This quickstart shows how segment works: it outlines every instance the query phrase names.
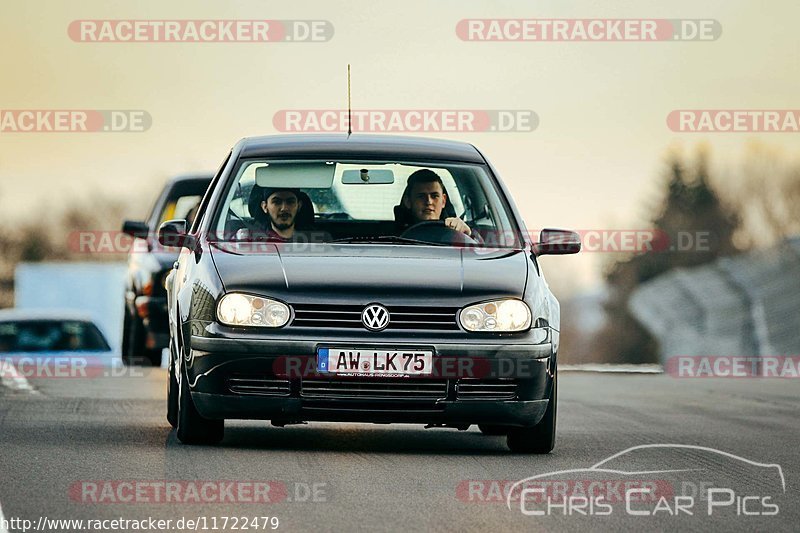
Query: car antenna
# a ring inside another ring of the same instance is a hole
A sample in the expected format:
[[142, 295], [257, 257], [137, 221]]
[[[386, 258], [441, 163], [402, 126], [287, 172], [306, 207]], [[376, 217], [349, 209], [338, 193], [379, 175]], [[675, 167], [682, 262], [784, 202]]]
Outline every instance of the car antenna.
[[351, 110], [351, 98], [350, 79], [350, 75], [351, 67], [348, 63], [347, 72], [347, 89], [348, 111], [348, 136], [347, 134], [348, 139], [352, 133]]

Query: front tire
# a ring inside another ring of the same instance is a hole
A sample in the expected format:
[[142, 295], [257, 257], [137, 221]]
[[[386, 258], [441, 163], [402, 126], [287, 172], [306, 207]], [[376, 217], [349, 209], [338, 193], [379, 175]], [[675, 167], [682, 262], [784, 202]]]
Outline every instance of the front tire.
[[548, 454], [553, 450], [555, 445], [557, 402], [557, 373], [554, 377], [548, 405], [544, 415], [540, 422], [534, 426], [526, 428], [510, 428], [507, 437], [507, 446], [513, 453]]
[[216, 420], [203, 418], [197, 410], [189, 392], [188, 379], [185, 369], [181, 364], [181, 378], [178, 384], [178, 398], [177, 437], [179, 441], [185, 444], [216, 444], [224, 438], [224, 419]]
[[167, 420], [174, 429], [178, 424], [179, 398], [179, 388], [176, 375], [175, 366], [175, 360], [172, 340], [170, 340], [169, 355], [170, 358], [168, 366], [167, 399]]

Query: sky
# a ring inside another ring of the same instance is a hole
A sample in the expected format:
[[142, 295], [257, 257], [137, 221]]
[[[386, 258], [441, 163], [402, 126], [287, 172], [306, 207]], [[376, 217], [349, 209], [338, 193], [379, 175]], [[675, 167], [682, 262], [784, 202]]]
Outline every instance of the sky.
[[[346, 105], [346, 64], [351, 63], [353, 109], [424, 109], [534, 110], [540, 121], [535, 131], [426, 133], [473, 143], [494, 163], [530, 228], [557, 227], [584, 230], [646, 228], [647, 207], [657, 197], [668, 151], [678, 148], [690, 153], [702, 142], [712, 153], [712, 170], [734, 167], [752, 142], [763, 142], [797, 158], [799, 133], [688, 133], [669, 130], [666, 115], [677, 109], [800, 109], [800, 37], [793, 22], [800, 19], [800, 4], [793, 0], [776, 0], [766, 4], [740, 0], [694, 1], [545, 1], [412, 0], [401, 2], [299, 0], [292, 2], [256, 0], [127, 1], [89, 0], [80, 2], [12, 0], [2, 3], [0, 25], [2, 38], [0, 105], [1, 110], [40, 109], [145, 110], [153, 121], [145, 132], [50, 133], [0, 132], [0, 212], [5, 222], [33, 216], [42, 202], [52, 206], [98, 192], [119, 198], [134, 198], [141, 190], [156, 191], [167, 176], [188, 171], [216, 169], [232, 145], [242, 137], [276, 133], [273, 115], [287, 109], [343, 109]], [[219, 19], [326, 20], [334, 27], [333, 38], [324, 42], [221, 43], [77, 43], [67, 34], [70, 22], [86, 19]], [[470, 42], [459, 39], [455, 27], [461, 19], [593, 18], [714, 19], [722, 26], [721, 36], [714, 41], [664, 42]], [[548, 258], [556, 282], [584, 289], [598, 285], [604, 254]]]

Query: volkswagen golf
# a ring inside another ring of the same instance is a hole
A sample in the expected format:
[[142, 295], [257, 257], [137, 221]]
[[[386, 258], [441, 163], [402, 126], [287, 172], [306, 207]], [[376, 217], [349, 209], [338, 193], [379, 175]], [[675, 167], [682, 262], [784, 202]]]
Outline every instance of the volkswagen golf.
[[262, 419], [276, 426], [313, 421], [408, 423], [464, 430], [475, 424], [485, 434], [505, 435], [509, 449], [521, 453], [549, 453], [555, 446], [560, 305], [547, 286], [538, 257], [543, 255], [577, 253], [581, 247], [577, 233], [547, 228], [532, 238], [496, 170], [475, 146], [462, 142], [381, 135], [282, 135], [243, 139], [229, 152], [202, 200], [191, 228], [184, 220], [167, 220], [158, 230], [162, 245], [181, 247], [180, 256], [167, 280], [170, 341], [167, 417], [182, 443], [215, 443], [223, 440], [225, 419]]

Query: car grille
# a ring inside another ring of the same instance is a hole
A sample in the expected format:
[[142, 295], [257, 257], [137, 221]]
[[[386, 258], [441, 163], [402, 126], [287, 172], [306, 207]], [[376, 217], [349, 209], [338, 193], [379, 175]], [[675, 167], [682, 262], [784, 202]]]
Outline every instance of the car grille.
[[372, 379], [368, 380], [350, 379], [327, 380], [303, 379], [301, 387], [301, 395], [306, 398], [349, 399], [362, 399], [421, 400], [434, 400], [445, 399], [447, 395], [447, 380], [405, 378], [407, 379]]
[[[359, 305], [303, 304], [293, 304], [295, 318], [290, 325], [298, 327], [366, 329], [361, 320], [361, 314], [365, 306]], [[387, 306], [390, 316], [390, 322], [385, 330], [459, 330], [456, 320], [456, 314], [459, 308], [453, 307], [401, 306]]]
[[506, 379], [484, 380], [469, 378], [462, 378], [456, 383], [457, 400], [512, 400], [516, 398], [518, 383], [515, 379]]
[[229, 389], [233, 394], [248, 395], [271, 396], [289, 396], [290, 392], [290, 381], [285, 379], [278, 379], [263, 377], [232, 377], [227, 380]]

